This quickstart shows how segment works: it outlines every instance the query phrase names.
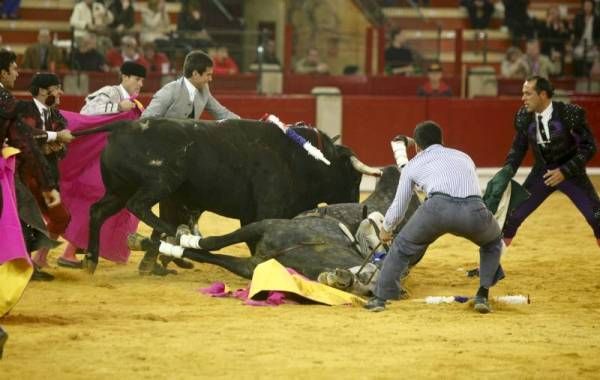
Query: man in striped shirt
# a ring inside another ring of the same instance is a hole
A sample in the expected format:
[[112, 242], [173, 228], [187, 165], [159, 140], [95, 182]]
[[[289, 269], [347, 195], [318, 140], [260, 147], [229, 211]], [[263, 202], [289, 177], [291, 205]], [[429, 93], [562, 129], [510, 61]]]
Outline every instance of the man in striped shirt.
[[427, 195], [427, 200], [419, 208], [395, 238], [386, 257], [374, 291], [375, 296], [364, 307], [371, 311], [384, 311], [386, 300], [399, 298], [401, 291], [400, 279], [408, 273], [409, 267], [417, 263], [423, 256], [428, 246], [446, 232], [466, 238], [480, 247], [480, 287], [475, 298], [474, 309], [484, 314], [489, 312], [488, 293], [490, 287], [503, 278], [504, 274], [499, 262], [503, 246], [501, 230], [498, 224], [483, 202], [474, 163], [468, 155], [458, 150], [447, 148], [442, 145], [442, 130], [435, 122], [426, 121], [416, 126], [414, 133], [417, 155], [404, 166], [395, 198], [386, 214], [380, 236], [381, 242], [388, 243], [392, 241], [392, 232], [403, 218], [414, 188], [419, 186]]

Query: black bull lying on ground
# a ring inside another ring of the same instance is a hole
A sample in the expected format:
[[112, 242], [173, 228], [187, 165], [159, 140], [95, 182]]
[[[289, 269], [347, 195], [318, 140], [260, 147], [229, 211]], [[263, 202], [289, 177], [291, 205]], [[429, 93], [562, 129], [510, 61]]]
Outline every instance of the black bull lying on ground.
[[[283, 265], [294, 269], [311, 279], [316, 280], [321, 272], [338, 268], [347, 268], [360, 265], [364, 260], [339, 227], [341, 221], [354, 235], [364, 216], [364, 206], [370, 212], [378, 211], [385, 214], [393, 199], [399, 179], [399, 170], [391, 166], [385, 168], [382, 176], [373, 193], [362, 203], [350, 203], [330, 205], [324, 209], [315, 210], [301, 214], [292, 219], [268, 219], [249, 224], [229, 234], [201, 239], [198, 243], [203, 249], [185, 249], [181, 256], [198, 262], [215, 264], [245, 278], [251, 278], [254, 270], [257, 265], [275, 257]], [[251, 257], [243, 258], [209, 252], [240, 242], [251, 242], [256, 244], [256, 248]], [[138, 249], [158, 251], [160, 243], [149, 239], [140, 240], [139, 235], [136, 243]], [[405, 221], [413, 214], [420, 204], [415, 194], [406, 213]]]
[[[321, 150], [325, 157], [331, 162], [330, 167], [308, 156], [302, 148], [287, 137], [273, 124], [250, 120], [231, 120], [216, 122], [167, 119], [144, 119], [136, 121], [120, 122], [98, 128], [91, 132], [111, 131], [108, 141], [101, 158], [101, 172], [106, 191], [104, 197], [92, 206], [90, 212], [90, 239], [84, 267], [92, 274], [98, 263], [99, 231], [105, 220], [125, 207], [154, 230], [154, 239], [160, 234], [175, 236], [177, 224], [189, 224], [190, 216], [198, 217], [203, 211], [211, 211], [227, 217], [239, 219], [242, 225], [269, 218], [290, 218], [323, 202], [330, 203], [358, 202], [361, 173], [379, 175], [380, 171], [366, 166], [357, 159], [349, 148], [335, 144], [329, 137], [313, 128], [295, 127], [295, 131]], [[160, 202], [160, 219], [151, 210], [152, 206]]]

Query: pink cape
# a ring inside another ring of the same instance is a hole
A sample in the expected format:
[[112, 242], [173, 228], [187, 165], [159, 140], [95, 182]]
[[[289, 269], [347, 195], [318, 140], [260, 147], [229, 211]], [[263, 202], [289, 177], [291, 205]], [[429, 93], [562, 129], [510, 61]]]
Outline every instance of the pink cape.
[[[244, 301], [244, 305], [255, 306], [278, 306], [287, 303], [295, 304], [294, 295], [284, 291], [269, 291], [265, 300], [254, 300], [249, 298], [250, 286], [246, 288], [238, 289], [232, 292], [224, 282], [215, 282], [206, 288], [201, 288], [198, 290], [200, 293], [214, 297], [232, 297]], [[307, 278], [291, 268], [285, 268], [289, 274], [301, 276], [306, 279]]]
[[15, 156], [12, 156], [5, 160], [0, 153], [0, 185], [2, 193], [2, 198], [3, 206], [0, 215], [0, 265], [12, 260], [23, 259], [30, 262], [25, 243], [18, 214], [14, 182], [15, 168]]
[[[59, 161], [61, 199], [72, 216], [64, 236], [69, 242], [80, 248], [87, 248], [89, 235], [89, 213], [91, 205], [103, 197], [105, 192], [100, 170], [100, 156], [107, 142], [107, 133], [99, 133], [78, 137], [68, 145], [66, 157]], [[113, 262], [126, 263], [130, 254], [127, 244], [127, 235], [136, 232], [139, 220], [125, 209], [106, 220], [101, 229], [100, 240], [100, 256]], [[134, 120], [140, 117], [140, 111], [133, 109], [132, 111], [107, 115], [87, 115], [66, 111], [60, 111], [68, 122], [68, 129], [72, 131], [82, 130], [100, 126], [118, 120]]]

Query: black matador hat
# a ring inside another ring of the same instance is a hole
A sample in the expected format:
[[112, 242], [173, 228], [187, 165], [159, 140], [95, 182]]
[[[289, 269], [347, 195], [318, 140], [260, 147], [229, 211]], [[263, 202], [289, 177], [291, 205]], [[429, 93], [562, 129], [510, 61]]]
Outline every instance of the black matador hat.
[[120, 70], [122, 75], [132, 75], [137, 76], [141, 78], [145, 78], [146, 76], [146, 68], [142, 65], [132, 61], [128, 61], [124, 63], [121, 66]]
[[56, 86], [60, 85], [60, 81], [57, 75], [50, 73], [40, 73], [36, 73], [32, 79], [31, 84], [32, 87], [47, 89], [52, 86]]

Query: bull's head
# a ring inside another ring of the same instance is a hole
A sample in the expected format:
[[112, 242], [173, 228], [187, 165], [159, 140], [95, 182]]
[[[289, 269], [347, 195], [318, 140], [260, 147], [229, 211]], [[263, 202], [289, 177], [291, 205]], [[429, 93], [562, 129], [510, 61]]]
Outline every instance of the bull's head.
[[370, 167], [359, 160], [351, 149], [342, 145], [335, 145], [336, 154], [337, 158], [335, 163], [344, 177], [341, 181], [345, 184], [341, 187], [347, 190], [339, 194], [340, 199], [337, 199], [335, 203], [358, 202], [360, 193], [360, 184], [363, 174], [374, 176], [381, 176], [381, 170], [376, 168]]
[[312, 191], [319, 193], [319, 197], [318, 202], [325, 202], [329, 204], [342, 203], [355, 203], [359, 201], [360, 189], [359, 190], [362, 174], [379, 176], [382, 172], [378, 169], [370, 167], [359, 160], [351, 149], [342, 145], [335, 145], [333, 140], [324, 133], [314, 128], [295, 128], [296, 132], [301, 135], [321, 150], [325, 157], [331, 162], [330, 166], [326, 166], [322, 162], [318, 162], [311, 159], [314, 170], [312, 173], [319, 173], [319, 178], [314, 178], [318, 183]]

